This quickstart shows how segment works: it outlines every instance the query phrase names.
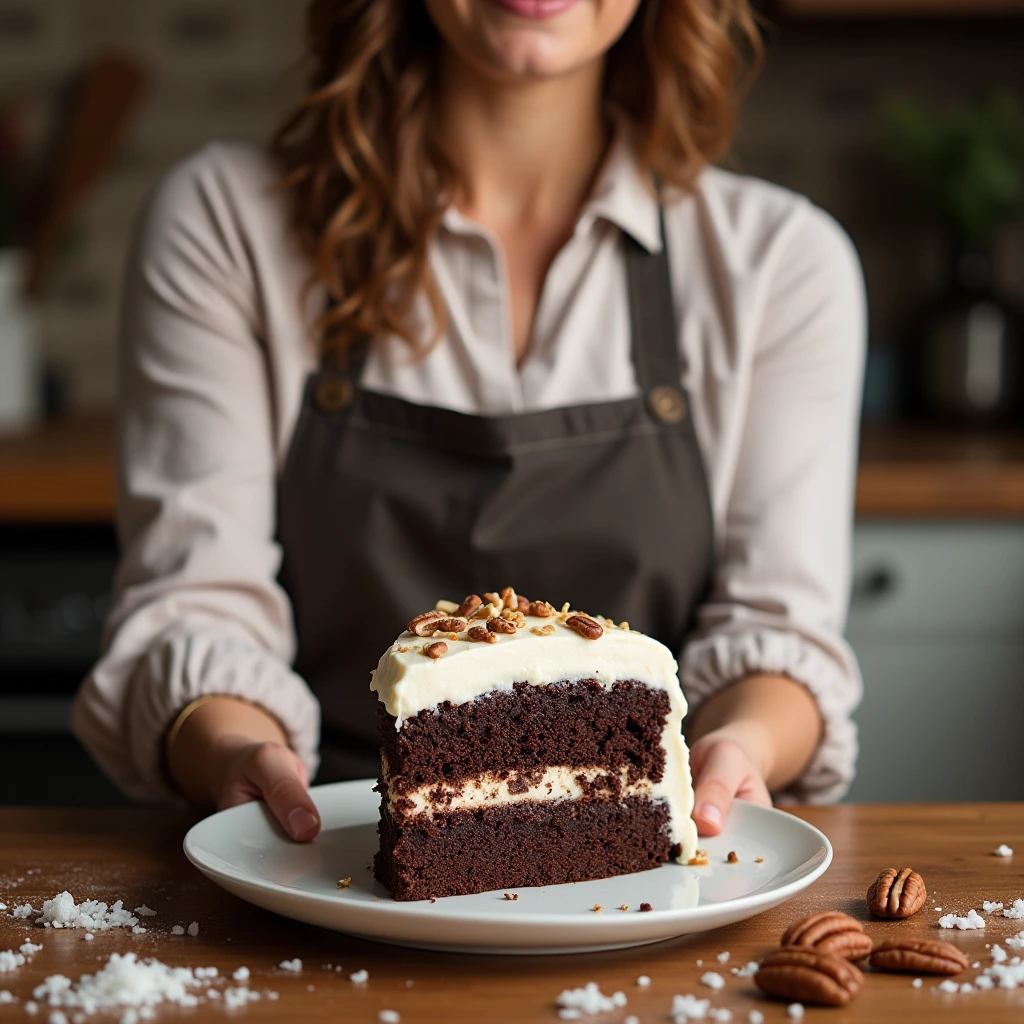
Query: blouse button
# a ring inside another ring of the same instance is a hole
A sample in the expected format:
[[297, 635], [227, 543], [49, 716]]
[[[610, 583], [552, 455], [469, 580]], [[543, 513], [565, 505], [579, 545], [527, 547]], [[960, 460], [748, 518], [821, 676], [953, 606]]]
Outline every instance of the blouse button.
[[682, 393], [677, 389], [667, 386], [656, 386], [649, 391], [647, 398], [648, 406], [654, 418], [664, 425], [677, 425], [686, 417], [686, 400]]
[[314, 395], [315, 404], [320, 411], [327, 413], [333, 413], [342, 411], [350, 405], [353, 395], [353, 388], [350, 380], [346, 377], [334, 374], [328, 374], [323, 376], [317, 384]]

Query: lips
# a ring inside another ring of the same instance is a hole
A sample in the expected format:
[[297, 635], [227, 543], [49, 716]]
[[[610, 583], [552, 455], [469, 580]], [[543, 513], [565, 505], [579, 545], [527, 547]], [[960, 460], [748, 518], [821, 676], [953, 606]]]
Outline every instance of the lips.
[[563, 13], [576, 4], [579, 0], [491, 0], [489, 1], [519, 17], [538, 20], [551, 18]]

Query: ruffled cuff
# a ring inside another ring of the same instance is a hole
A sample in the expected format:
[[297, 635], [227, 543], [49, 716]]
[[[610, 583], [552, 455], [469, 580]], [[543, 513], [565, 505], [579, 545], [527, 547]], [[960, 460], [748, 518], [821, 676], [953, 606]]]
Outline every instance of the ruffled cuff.
[[163, 741], [167, 731], [181, 710], [198, 697], [208, 695], [235, 696], [262, 707], [281, 724], [290, 745], [303, 762], [312, 780], [319, 764], [320, 711], [318, 702], [304, 681], [277, 658], [244, 636], [208, 630], [163, 638], [139, 660], [130, 675], [120, 708], [114, 708], [100, 681], [90, 678], [76, 702], [73, 729], [112, 780], [132, 798], [144, 801], [164, 801], [177, 799], [163, 772]]
[[758, 629], [736, 633], [714, 633], [693, 641], [684, 649], [680, 669], [681, 683], [691, 709], [735, 682], [752, 675], [765, 674], [783, 675], [805, 686], [817, 702], [824, 724], [822, 741], [805, 771], [787, 790], [773, 795], [779, 803], [828, 803], [843, 797], [854, 777], [857, 754], [857, 731], [851, 715], [861, 696], [860, 675], [853, 655], [842, 641], [837, 641], [835, 657], [797, 633], [771, 629]]

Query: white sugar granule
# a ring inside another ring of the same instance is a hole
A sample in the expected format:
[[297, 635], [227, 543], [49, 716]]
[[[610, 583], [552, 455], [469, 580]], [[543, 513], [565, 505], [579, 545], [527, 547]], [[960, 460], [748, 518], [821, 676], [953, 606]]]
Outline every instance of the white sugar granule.
[[109, 907], [105, 902], [93, 900], [83, 900], [80, 904], [76, 904], [73, 895], [65, 891], [44, 902], [41, 912], [41, 916], [36, 919], [36, 923], [45, 927], [59, 928], [82, 928], [93, 931], [122, 927], [132, 928], [138, 925], [138, 918], [124, 908], [123, 901], [119, 900]]
[[696, 966], [701, 967], [703, 966], [703, 960], [701, 959], [697, 959], [696, 962]]
[[640, 1024], [639, 1018], [633, 1015], [631, 1015], [624, 1018], [623, 1024]]
[[651, 977], [644, 975], [640, 975], [636, 980], [636, 984], [638, 987], [645, 988], [650, 987], [651, 983]]
[[[260, 997], [258, 993], [247, 988], [239, 987], [230, 987], [224, 990], [223, 999], [225, 1008], [230, 1009], [236, 1009], [244, 1007], [248, 1003], [258, 1001]], [[270, 998], [270, 992], [267, 997]]]
[[723, 1008], [712, 1008], [708, 1014], [708, 1019], [725, 1024], [732, 1021], [732, 1013], [729, 1009]]
[[935, 912], [941, 913], [943, 909], [942, 907], [934, 907], [933, 910]]
[[992, 978], [986, 975], [983, 975], [976, 977], [974, 983], [976, 988], [980, 990], [989, 990], [995, 987], [995, 984]]
[[295, 959], [282, 961], [278, 966], [282, 970], [297, 973], [301, 972], [303, 967], [302, 959], [296, 958]]
[[364, 969], [355, 972], [348, 977], [350, 981], [356, 984], [365, 984], [368, 980], [368, 972]]
[[144, 904], [143, 905], [134, 909], [134, 913], [139, 917], [152, 917], [157, 916], [157, 912], [153, 910]]
[[1006, 946], [1015, 949], [1024, 949], [1024, 929], [1015, 935], [1004, 940]]
[[1011, 907], [1003, 910], [1002, 916], [1009, 919], [1024, 919], [1024, 899], [1018, 899], [1013, 902]]
[[724, 964], [728, 962], [731, 955], [729, 951], [724, 951], [719, 953], [716, 958], [719, 963]]
[[939, 927], [943, 929], [951, 929], [955, 928], [961, 930], [983, 929], [985, 926], [985, 921], [975, 910], [971, 908], [966, 917], [958, 917], [953, 914], [947, 915], [940, 919], [938, 923]]
[[757, 972], [759, 968], [759, 963], [755, 961], [750, 961], [742, 967], [731, 969], [731, 973], [735, 976], [741, 978], [746, 978], [753, 977]]
[[86, 932], [83, 937], [83, 941], [94, 941], [94, 935], [90, 932]]
[[400, 1014], [396, 1011], [388, 1009], [384, 1009], [379, 1012], [378, 1017], [379, 1024], [398, 1024], [401, 1020]]
[[25, 1003], [24, 1009], [25, 1013], [31, 1015], [35, 1015], [38, 1011], [38, 1005], [33, 1001], [29, 1001]]
[[19, 951], [26, 956], [31, 956], [43, 949], [42, 944], [33, 944], [31, 941], [27, 941], [19, 947]]
[[132, 934], [144, 934], [148, 931], [144, 926], [137, 925], [132, 928]]
[[755, 1009], [750, 1011], [748, 1014], [748, 1024], [764, 1024], [765, 1017], [761, 1011]]
[[213, 967], [200, 967], [194, 969], [194, 974], [197, 979], [202, 980], [210, 980], [217, 977], [219, 973], [217, 968]]
[[175, 936], [182, 936], [185, 934], [185, 930], [183, 926], [179, 925], [174, 925], [171, 930], [171, 934]]
[[971, 964], [971, 968], [974, 969], [979, 969], [981, 966], [980, 961], [976, 961]]
[[241, 966], [234, 971], [232, 975], [232, 979], [239, 982], [246, 981], [250, 978], [250, 970], [245, 966]]
[[68, 1019], [64, 1014], [58, 1011], [55, 1011], [48, 1016], [48, 1024], [68, 1024]]
[[923, 980], [921, 978], [917, 978], [913, 980], [912, 985], [915, 989], [921, 988], [923, 984]]
[[[563, 990], [556, 998], [555, 1002], [559, 1009], [560, 1019], [575, 1019], [582, 1014], [591, 1015], [608, 1012], [626, 1005], [627, 1000], [624, 993], [618, 991], [609, 996], [604, 995], [594, 981], [581, 988]], [[577, 1016], [563, 1016], [565, 1011], [577, 1011]]]
[[983, 911], [990, 914], [1003, 909], [1004, 905], [1002, 902], [995, 902], [985, 900], [987, 901], [983, 901], [982, 908]]
[[721, 975], [716, 972], [707, 972], [700, 978], [700, 983], [714, 990], [719, 990], [723, 988], [725, 984], [725, 980]]
[[13, 950], [7, 950], [5, 951], [0, 951], [0, 974], [11, 972], [25, 965], [26, 960], [23, 954], [17, 953]]
[[1000, 857], [1012, 857], [1014, 850], [1005, 844], [1001, 844], [994, 852], [994, 855]]
[[10, 991], [4, 990], [0, 990], [0, 1005], [8, 1005], [13, 1003], [17, 1000]]
[[16, 919], [26, 919], [34, 913], [34, 911], [30, 903], [19, 906], [15, 906], [11, 916]]
[[1003, 950], [999, 944], [994, 944], [991, 949], [991, 956], [994, 963], [999, 964], [1005, 962], [1008, 958], [1008, 954]]
[[960, 990], [961, 994], [966, 994], [971, 993], [975, 991], [974, 987], [968, 983], [961, 983]]
[[0, 912], [6, 911], [8, 909], [6, 904], [2, 902], [0, 902]]
[[670, 1011], [674, 1024], [685, 1024], [692, 1020], [701, 1020], [706, 1019], [710, 1004], [710, 999], [700, 999], [692, 994], [674, 996]]
[[189, 925], [187, 929], [188, 934], [193, 937], [198, 936], [199, 932], [199, 925], [197, 921], [192, 921]]
[[985, 977], [990, 978], [995, 985], [1004, 989], [1013, 989], [1024, 986], [1024, 964], [996, 964], [986, 969], [983, 975], [975, 980], [976, 985]]
[[787, 1008], [787, 1015], [792, 1019], [802, 1019], [805, 1013], [805, 1009], [803, 1005], [799, 1003], [792, 1003]]
[[954, 981], [947, 979], [940, 983], [934, 991], [940, 991], [949, 994], [957, 994], [959, 991], [959, 985]]

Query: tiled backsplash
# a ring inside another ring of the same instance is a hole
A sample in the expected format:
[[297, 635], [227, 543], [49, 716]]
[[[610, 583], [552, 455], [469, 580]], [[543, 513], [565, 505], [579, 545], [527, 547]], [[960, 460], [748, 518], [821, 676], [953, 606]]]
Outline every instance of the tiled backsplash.
[[[90, 199], [79, 219], [81, 244], [54, 275], [43, 315], [47, 357], [68, 372], [75, 407], [109, 407], [114, 395], [114, 351], [121, 273], [132, 226], [141, 203], [167, 165], [213, 137], [264, 140], [301, 87], [301, 27], [305, 0], [0, 0], [0, 97], [19, 96], [27, 102], [36, 139], [47, 134], [61, 91], [87, 55], [106, 47], [130, 51], [146, 61], [153, 78], [151, 91], [116, 167]], [[788, 25], [772, 34], [767, 70], [746, 103], [734, 165], [804, 192], [837, 216], [852, 233], [867, 267], [874, 334], [894, 338], [909, 311], [940, 281], [944, 266], [939, 233], [916, 218], [877, 154], [877, 98], [885, 91], [904, 91], [948, 101], [1003, 87], [1024, 98], [1024, 19], [987, 26], [929, 23], [898, 27], [881, 24]], [[1008, 229], [1000, 236], [1000, 271], [1006, 291], [1024, 301], [1024, 229]]]

